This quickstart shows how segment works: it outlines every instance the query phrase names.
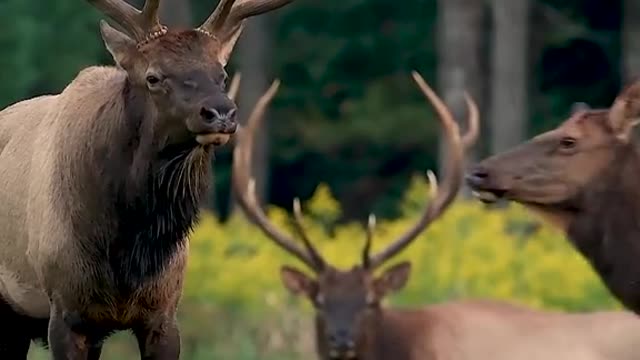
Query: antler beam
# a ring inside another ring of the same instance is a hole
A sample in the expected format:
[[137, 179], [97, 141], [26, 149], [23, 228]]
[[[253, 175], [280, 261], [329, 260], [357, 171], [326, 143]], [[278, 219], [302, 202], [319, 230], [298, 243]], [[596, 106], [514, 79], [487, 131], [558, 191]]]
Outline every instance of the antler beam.
[[301, 206], [298, 199], [294, 199], [294, 228], [302, 241], [304, 248], [300, 247], [293, 238], [277, 229], [271, 222], [258, 203], [255, 193], [255, 182], [250, 173], [255, 132], [265, 112], [266, 108], [274, 96], [279, 86], [279, 80], [275, 80], [265, 94], [261, 97], [250, 115], [246, 125], [238, 131], [237, 141], [234, 149], [232, 177], [232, 188], [239, 205], [247, 216], [272, 240], [279, 246], [317, 272], [323, 271], [326, 265], [324, 260], [312, 245], [303, 227]]
[[[408, 230], [384, 250], [373, 256], [369, 257], [368, 250], [364, 256], [363, 266], [373, 269], [377, 267], [401, 251], [407, 246], [436, 219], [442, 214], [455, 198], [461, 185], [463, 169], [464, 150], [473, 144], [477, 138], [479, 118], [477, 107], [469, 95], [465, 93], [465, 98], [469, 111], [469, 132], [461, 139], [458, 125], [444, 103], [427, 84], [419, 73], [413, 71], [412, 76], [423, 93], [434, 107], [446, 135], [448, 147], [447, 152], [447, 164], [449, 168], [443, 186], [439, 189], [435, 175], [431, 172], [427, 173], [431, 188], [432, 198], [420, 217], [417, 224]], [[365, 248], [369, 248], [372, 235], [368, 234]]]
[[250, 17], [273, 11], [286, 5], [295, 0], [246, 0], [238, 2], [235, 0], [221, 0], [214, 11], [198, 29], [208, 32], [222, 39], [225, 39], [242, 25], [244, 20]]
[[138, 41], [143, 41], [149, 36], [166, 32], [166, 28], [160, 24], [158, 15], [160, 0], [147, 0], [144, 5], [143, 10], [141, 11], [130, 5], [125, 0], [88, 0], [88, 2], [113, 20]]

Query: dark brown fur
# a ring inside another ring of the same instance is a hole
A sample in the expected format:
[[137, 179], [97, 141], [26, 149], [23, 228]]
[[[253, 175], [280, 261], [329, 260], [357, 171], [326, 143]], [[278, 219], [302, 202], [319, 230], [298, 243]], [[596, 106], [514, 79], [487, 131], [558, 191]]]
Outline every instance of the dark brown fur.
[[640, 256], [640, 154], [631, 132], [640, 114], [640, 83], [634, 83], [622, 91], [611, 108], [606, 110], [579, 110], [557, 128], [534, 138], [509, 151], [495, 155], [479, 163], [470, 173], [467, 178], [469, 185], [480, 193], [481, 198], [501, 197], [524, 204], [564, 230], [575, 247], [591, 264], [614, 295], [628, 308], [640, 314], [640, 264], [637, 260]]

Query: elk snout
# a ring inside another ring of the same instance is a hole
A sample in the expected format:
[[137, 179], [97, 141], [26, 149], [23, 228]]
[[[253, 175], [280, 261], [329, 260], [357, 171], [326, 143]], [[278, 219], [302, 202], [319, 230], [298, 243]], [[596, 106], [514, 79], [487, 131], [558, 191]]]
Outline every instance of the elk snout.
[[506, 191], [499, 183], [491, 173], [487, 167], [480, 164], [475, 166], [465, 174], [465, 180], [468, 186], [474, 191], [474, 195], [482, 201], [487, 203], [494, 202], [505, 195]]
[[338, 330], [331, 334], [330, 334], [328, 338], [330, 347], [334, 352], [341, 354], [345, 354], [352, 353], [355, 349], [355, 343], [349, 331], [345, 330]]
[[489, 171], [482, 166], [475, 166], [465, 175], [465, 179], [468, 185], [473, 188], [483, 187], [488, 181], [489, 177]]
[[238, 109], [234, 106], [210, 107], [203, 106], [200, 111], [200, 116], [204, 124], [209, 125], [211, 128], [210, 132], [216, 133], [231, 134], [235, 133], [237, 129], [236, 114]]
[[207, 145], [212, 144], [217, 146], [226, 144], [229, 139], [237, 130], [238, 125], [236, 121], [237, 106], [229, 99], [224, 98], [216, 100], [209, 99], [200, 107], [198, 116], [191, 119], [188, 125], [190, 131], [196, 135], [196, 141], [202, 145]]

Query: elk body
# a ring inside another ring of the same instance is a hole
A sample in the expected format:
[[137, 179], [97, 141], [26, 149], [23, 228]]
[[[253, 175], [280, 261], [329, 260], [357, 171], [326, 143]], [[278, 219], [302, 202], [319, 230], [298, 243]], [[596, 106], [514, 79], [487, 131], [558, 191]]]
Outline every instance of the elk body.
[[539, 135], [509, 151], [492, 156], [476, 165], [467, 176], [467, 182], [484, 202], [492, 202], [502, 198], [520, 203], [562, 229], [575, 247], [591, 264], [608, 288], [627, 308], [640, 314], [640, 214], [640, 154], [631, 132], [640, 118], [640, 81], [626, 87], [618, 96], [610, 109], [591, 110], [582, 106], [557, 128]]
[[299, 200], [294, 202], [294, 228], [304, 247], [298, 246], [291, 237], [277, 229], [269, 220], [257, 203], [254, 186], [250, 173], [253, 136], [265, 108], [277, 90], [278, 82], [265, 94], [250, 117], [246, 128], [241, 129], [234, 152], [233, 189], [241, 207], [271, 240], [307, 265], [317, 276], [312, 277], [290, 266], [281, 267], [281, 277], [284, 284], [293, 294], [306, 296], [315, 308], [315, 332], [318, 357], [323, 360], [563, 360], [636, 360], [640, 344], [640, 320], [632, 312], [602, 312], [579, 314], [540, 311], [496, 301], [460, 301], [407, 309], [389, 308], [380, 304], [386, 295], [401, 290], [408, 281], [412, 264], [404, 262], [392, 266], [378, 276], [374, 275], [375, 269], [408, 246], [413, 240], [446, 210], [459, 190], [462, 178], [463, 150], [474, 143], [478, 133], [478, 114], [474, 103], [467, 97], [470, 116], [470, 130], [461, 140], [457, 125], [444, 105], [418, 74], [414, 72], [414, 79], [438, 111], [449, 144], [448, 155], [449, 172], [442, 187], [438, 190], [434, 175], [429, 173], [433, 198], [416, 225], [378, 254], [371, 256], [370, 251], [376, 219], [370, 216], [361, 264], [347, 270], [340, 270], [328, 264], [315, 248], [304, 231]]
[[183, 281], [188, 245], [185, 238], [197, 217], [199, 204], [208, 186], [210, 159], [214, 146], [223, 145], [236, 130], [235, 103], [225, 94], [225, 67], [246, 18], [276, 9], [293, 0], [221, 0], [213, 14], [197, 29], [169, 30], [158, 22], [159, 0], [147, 0], [141, 12], [121, 0], [88, 0], [92, 4], [111, 18], [123, 32], [101, 21], [101, 34], [118, 67], [91, 67], [82, 71], [60, 94], [39, 97], [14, 104], [0, 112], [0, 317], [0, 359], [25, 359], [32, 339], [47, 339], [54, 359], [99, 359], [103, 340], [113, 331], [129, 329], [136, 335], [143, 359], [179, 359], [180, 339], [175, 317]]

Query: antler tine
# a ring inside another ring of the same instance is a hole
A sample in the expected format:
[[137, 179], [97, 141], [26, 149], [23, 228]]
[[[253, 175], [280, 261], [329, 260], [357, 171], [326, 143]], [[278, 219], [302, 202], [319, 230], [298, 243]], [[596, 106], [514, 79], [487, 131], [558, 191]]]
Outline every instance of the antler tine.
[[139, 10], [122, 0], [88, 0], [88, 2], [113, 20], [138, 41], [143, 41], [150, 35], [160, 32], [167, 31], [161, 24], [158, 17], [158, 13], [160, 0], [147, 0], [142, 11]]
[[198, 27], [198, 29], [214, 34], [222, 29], [230, 14], [233, 6], [236, 0], [220, 0], [217, 6], [210, 16], [205, 20], [203, 24]]
[[427, 84], [419, 73], [413, 71], [412, 76], [426, 97], [435, 108], [446, 135], [448, 144], [447, 155], [447, 163], [449, 167], [446, 178], [442, 187], [438, 187], [435, 175], [430, 170], [427, 174], [430, 183], [432, 198], [420, 217], [417, 224], [408, 230], [389, 246], [385, 249], [371, 258], [370, 265], [373, 269], [401, 251], [407, 246], [436, 219], [442, 214], [455, 198], [461, 185], [463, 169], [463, 161], [464, 145], [460, 137], [458, 125], [444, 103]]
[[230, 100], [235, 101], [236, 98], [239, 91], [239, 89], [241, 78], [241, 74], [240, 72], [236, 72], [233, 77], [231, 81], [227, 95], [228, 96]]
[[325, 261], [312, 244], [304, 229], [303, 216], [300, 201], [296, 196], [293, 203], [294, 221], [294, 227], [312, 261], [318, 269], [323, 269], [327, 266]]
[[464, 144], [465, 150], [473, 146], [477, 140], [479, 135], [480, 130], [479, 119], [479, 111], [477, 105], [468, 92], [464, 91], [464, 96], [467, 107], [469, 111], [468, 118], [468, 128], [466, 133], [462, 137], [462, 143]]
[[161, 24], [159, 18], [159, 14], [160, 0], [146, 0], [142, 11], [140, 15], [140, 24], [141, 28], [145, 31], [146, 35], [152, 34], [159, 31], [167, 31]]
[[368, 220], [366, 231], [366, 237], [365, 244], [363, 248], [362, 257], [362, 264], [364, 269], [370, 269], [370, 251], [376, 225], [376, 218], [374, 214], [370, 214]]
[[266, 108], [276, 94], [280, 81], [276, 79], [271, 86], [259, 100], [250, 115], [246, 126], [240, 129], [233, 156], [232, 173], [232, 189], [240, 207], [244, 212], [263, 232], [269, 238], [282, 248], [317, 272], [322, 270], [310, 255], [297, 245], [291, 237], [277, 229], [271, 222], [258, 203], [255, 192], [255, 181], [250, 174], [253, 145], [253, 139], [256, 129], [263, 117]]
[[[236, 30], [241, 26], [244, 20], [250, 17], [263, 14], [280, 8], [294, 1], [295, 0], [246, 0], [233, 4], [235, 0], [221, 0], [215, 12], [198, 28], [209, 32], [221, 38], [225, 38]], [[220, 14], [216, 16], [216, 11]]]

